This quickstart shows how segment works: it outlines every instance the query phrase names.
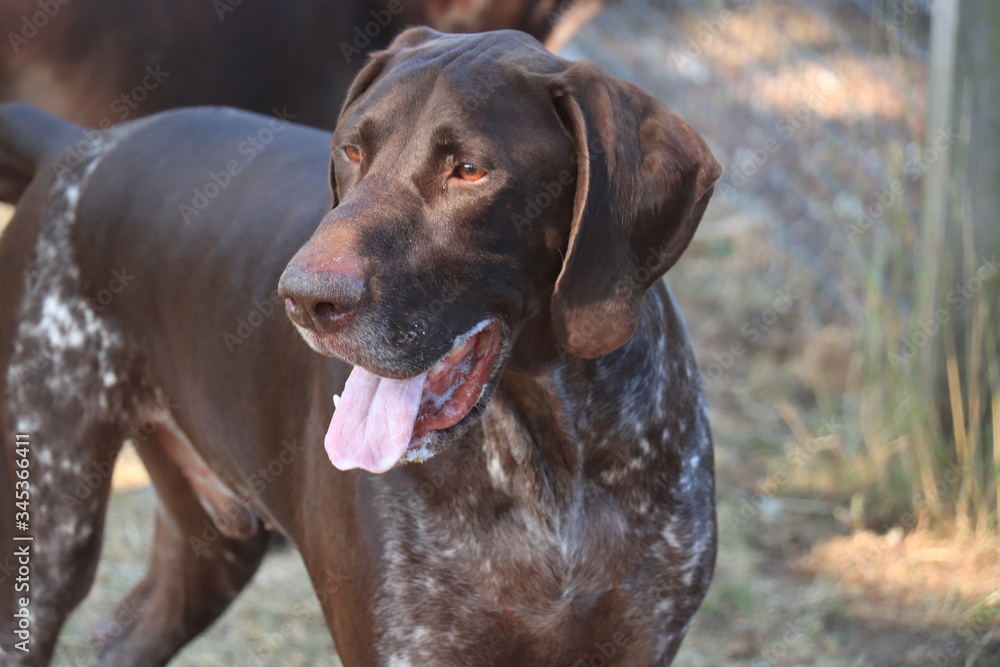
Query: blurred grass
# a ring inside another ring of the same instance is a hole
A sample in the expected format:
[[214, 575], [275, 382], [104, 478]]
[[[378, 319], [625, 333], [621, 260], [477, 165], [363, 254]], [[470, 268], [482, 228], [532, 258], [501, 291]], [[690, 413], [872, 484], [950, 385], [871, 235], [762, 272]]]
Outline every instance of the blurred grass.
[[[996, 319], [1000, 293], [1000, 279], [984, 260], [995, 256], [996, 248], [973, 248], [975, 222], [969, 214], [967, 175], [959, 166], [968, 150], [969, 135], [941, 143], [961, 121], [946, 116], [922, 122], [922, 136], [884, 143], [879, 148], [883, 170], [877, 193], [854, 212], [855, 222], [841, 225], [848, 238], [844, 289], [857, 291], [860, 304], [859, 339], [854, 363], [862, 369], [860, 386], [843, 396], [842, 416], [853, 426], [845, 434], [846, 473], [856, 490], [852, 503], [857, 528], [919, 527], [963, 534], [972, 531], [987, 536], [1000, 534], [1000, 431], [1000, 379]], [[903, 23], [889, 44], [897, 46], [913, 25]], [[894, 48], [892, 59], [912, 60]], [[932, 90], [945, 95], [939, 80]]]
[[[900, 211], [886, 218], [888, 226], [876, 232], [867, 252], [858, 252], [857, 272], [864, 277], [865, 335], [861, 337], [859, 355], [863, 359], [864, 383], [859, 392], [856, 418], [860, 427], [860, 448], [848, 448], [853, 473], [860, 484], [858, 500], [867, 525], [903, 524], [913, 529], [912, 513], [922, 527], [996, 534], [998, 502], [997, 487], [1000, 453], [996, 424], [1000, 413], [1000, 381], [995, 328], [987, 325], [995, 319], [996, 283], [988, 285], [957, 311], [945, 302], [948, 284], [922, 294], [911, 271], [916, 250], [899, 229], [911, 229], [917, 222]], [[938, 324], [918, 313], [946, 313], [948, 321]], [[938, 261], [946, 264], [950, 254], [944, 251]], [[969, 274], [964, 271], [945, 271], [953, 275]]]

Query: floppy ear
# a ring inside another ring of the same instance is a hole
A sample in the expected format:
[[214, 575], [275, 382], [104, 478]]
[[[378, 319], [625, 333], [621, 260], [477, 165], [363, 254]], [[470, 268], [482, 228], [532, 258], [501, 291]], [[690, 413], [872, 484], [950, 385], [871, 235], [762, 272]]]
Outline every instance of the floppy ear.
[[681, 119], [635, 85], [617, 78], [592, 63], [576, 62], [559, 75], [551, 91], [561, 117], [573, 139], [578, 163], [577, 191], [567, 252], [551, 301], [552, 322], [559, 342], [572, 354], [584, 357], [601, 356], [625, 344], [637, 329], [644, 292], [672, 266], [690, 242], [722, 170], [702, 138]]

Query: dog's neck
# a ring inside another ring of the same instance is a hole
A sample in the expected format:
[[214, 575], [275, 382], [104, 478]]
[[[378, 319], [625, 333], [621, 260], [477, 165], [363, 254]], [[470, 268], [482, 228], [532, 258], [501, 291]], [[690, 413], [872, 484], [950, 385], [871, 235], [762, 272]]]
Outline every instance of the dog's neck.
[[[703, 401], [697, 386], [693, 359], [669, 295], [664, 288], [648, 296], [640, 328], [629, 344], [596, 360], [566, 356], [535, 374], [506, 371], [487, 411], [456, 443], [423, 464], [406, 466], [392, 474], [396, 483], [380, 484], [375, 510], [381, 514], [387, 565], [375, 615], [386, 620], [385, 646], [407, 645], [415, 618], [429, 626], [440, 610], [423, 605], [425, 581], [462, 581], [458, 599], [471, 610], [505, 608], [528, 628], [552, 628], [554, 637], [564, 636], [581, 611], [600, 599], [611, 605], [614, 591], [649, 562], [669, 573], [676, 566], [691, 572], [712, 543], [712, 453]], [[648, 602], [600, 608], [614, 618], [653, 611]], [[656, 600], [668, 595], [662, 587], [646, 591]]]
[[[447, 494], [449, 486], [458, 496], [501, 497], [507, 502], [538, 508], [546, 513], [572, 513], [596, 499], [618, 495], [618, 490], [631, 489], [628, 502], [639, 515], [648, 510], [647, 504], [662, 500], [695, 476], [703, 476], [697, 450], [705, 446], [706, 459], [711, 457], [703, 403], [692, 356], [669, 292], [664, 287], [651, 290], [645, 300], [642, 320], [634, 337], [624, 347], [594, 360], [565, 355], [534, 374], [506, 370], [492, 401], [480, 420], [435, 466], [433, 458], [428, 468], [459, 470], [442, 489]], [[693, 466], [685, 463], [695, 456]]]

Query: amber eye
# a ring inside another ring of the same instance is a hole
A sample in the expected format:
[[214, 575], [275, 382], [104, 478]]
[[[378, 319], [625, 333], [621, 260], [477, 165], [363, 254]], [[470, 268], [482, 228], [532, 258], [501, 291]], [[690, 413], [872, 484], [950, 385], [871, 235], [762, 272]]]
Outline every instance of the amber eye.
[[470, 182], [480, 180], [488, 173], [483, 169], [471, 163], [462, 163], [456, 167], [454, 175], [462, 179]]
[[359, 163], [362, 158], [362, 154], [359, 148], [352, 145], [348, 145], [343, 148], [345, 154], [350, 161], [354, 163]]

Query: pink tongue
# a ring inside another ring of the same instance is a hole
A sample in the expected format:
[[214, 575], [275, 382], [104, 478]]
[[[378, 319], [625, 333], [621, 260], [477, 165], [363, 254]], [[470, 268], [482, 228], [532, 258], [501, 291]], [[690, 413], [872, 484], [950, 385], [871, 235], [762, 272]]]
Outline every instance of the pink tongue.
[[404, 380], [387, 379], [372, 374], [360, 367], [355, 367], [348, 379], [330, 424], [325, 440], [325, 448], [334, 466], [342, 470], [360, 468], [373, 473], [383, 473], [392, 468], [405, 454], [411, 438], [420, 403], [426, 372], [416, 377]]

